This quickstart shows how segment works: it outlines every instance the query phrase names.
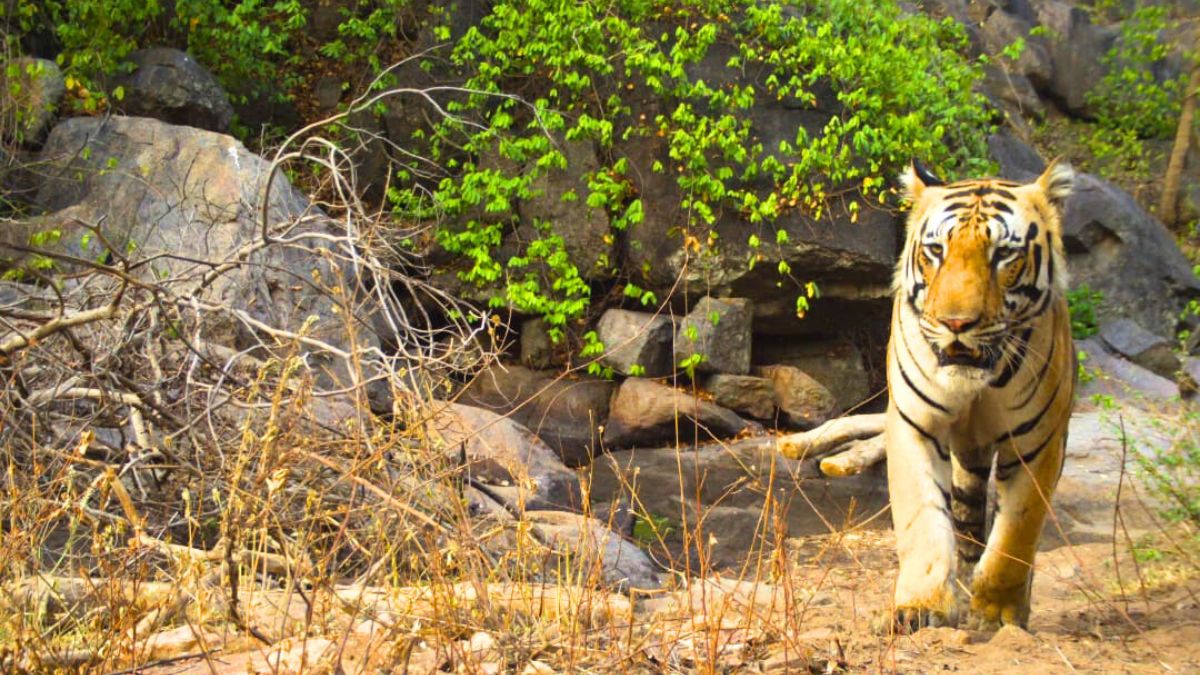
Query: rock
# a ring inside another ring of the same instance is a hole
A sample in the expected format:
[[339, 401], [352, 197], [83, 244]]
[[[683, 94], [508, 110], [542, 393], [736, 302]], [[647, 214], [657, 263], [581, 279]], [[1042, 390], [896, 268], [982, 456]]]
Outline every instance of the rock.
[[515, 421], [486, 410], [456, 403], [440, 403], [426, 424], [435, 448], [453, 459], [464, 451], [468, 470], [472, 478], [485, 484], [512, 508], [539, 509], [578, 509], [581, 505], [579, 480], [574, 472], [565, 467], [554, 452], [526, 428]]
[[[358, 343], [351, 346], [343, 320], [330, 297], [318, 287], [336, 283], [340, 274], [352, 290], [358, 282], [350, 268], [336, 269], [319, 251], [332, 245], [320, 239], [301, 246], [268, 245], [246, 255], [245, 260], [202, 286], [203, 276], [212, 269], [202, 261], [225, 262], [235, 260], [242, 248], [261, 240], [261, 201], [269, 164], [230, 136], [144, 118], [71, 118], [54, 127], [39, 156], [46, 177], [33, 201], [61, 224], [60, 248], [71, 255], [94, 260], [107, 253], [80, 223], [97, 224], [119, 255], [136, 250], [135, 259], [154, 259], [153, 264], [140, 266], [137, 271], [182, 298], [196, 294], [197, 301], [245, 312], [250, 319], [277, 329], [298, 331], [310, 317], [317, 317], [307, 335], [341, 349], [378, 347], [378, 334], [361, 329]], [[274, 176], [266, 216], [271, 227], [309, 217], [289, 233], [293, 238], [306, 232], [343, 234], [343, 230], [311, 205], [280, 173]], [[198, 337], [229, 348], [267, 350], [259, 331], [225, 312], [205, 312]], [[349, 386], [348, 364], [334, 353], [309, 345], [303, 351], [319, 387]], [[387, 385], [381, 381], [377, 388], [387, 393]]]
[[1026, 181], [1035, 178], [1043, 172], [1046, 165], [1036, 150], [1026, 143], [1005, 130], [989, 136], [987, 140], [990, 157], [1000, 165], [999, 177], [1017, 181]]
[[558, 566], [563, 570], [569, 570], [572, 577], [571, 582], [587, 581], [597, 572], [604, 586], [616, 592], [625, 593], [630, 589], [651, 590], [661, 588], [657, 569], [646, 553], [596, 520], [579, 514], [559, 511], [528, 511], [526, 517], [540, 535], [559, 555], [570, 559], [569, 565]]
[[1172, 401], [1179, 396], [1179, 388], [1174, 382], [1131, 362], [1110, 354], [1101, 341], [1094, 337], [1076, 342], [1076, 349], [1082, 352], [1081, 365], [1093, 378], [1080, 384], [1079, 400], [1086, 400], [1097, 394], [1135, 402], [1161, 404]]
[[520, 335], [519, 339], [520, 351], [520, 357], [522, 364], [530, 368], [539, 369], [546, 369], [558, 364], [555, 358], [553, 342], [543, 320], [539, 319], [527, 319], [520, 324]]
[[837, 409], [837, 401], [831, 393], [816, 380], [797, 367], [783, 365], [772, 365], [759, 368], [759, 373], [772, 381], [777, 404], [783, 417], [790, 425], [803, 429], [810, 429], [823, 423], [833, 416]]
[[676, 332], [674, 347], [674, 359], [677, 367], [695, 355], [699, 355], [703, 358], [695, 368], [696, 372], [737, 374], [744, 375], [749, 373], [751, 362], [752, 311], [749, 302], [743, 299], [719, 299], [707, 296], [697, 302], [687, 316], [683, 318]]
[[[663, 377], [674, 371], [672, 360], [673, 321], [666, 315], [609, 308], [602, 316], [596, 327], [599, 340], [606, 346], [600, 361], [622, 375], [639, 375], [647, 377]], [[634, 373], [635, 366], [641, 367], [640, 373]]]
[[[606, 502], [623, 495], [637, 505], [638, 512], [665, 521], [670, 529], [666, 537], [667, 550], [677, 557], [684, 549], [684, 535], [679, 524], [686, 518], [692, 529], [687, 535], [693, 539], [712, 533], [717, 541], [712, 549], [714, 566], [735, 568], [748, 557], [758, 556], [758, 547], [773, 540], [778, 526], [784, 529], [788, 538], [827, 533], [830, 522], [846, 525], [849, 512], [857, 518], [865, 518], [887, 505], [886, 478], [881, 465], [857, 476], [830, 480], [805, 470], [801, 462], [781, 457], [770, 439], [754, 439], [703, 445], [681, 457], [678, 448], [643, 448], [614, 452], [598, 458], [592, 467], [591, 500]], [[703, 512], [703, 534], [698, 535], [694, 527]], [[770, 511], [764, 521], [764, 505], [768, 503], [781, 511]], [[872, 526], [888, 526], [886, 521]]]
[[850, 410], [862, 404], [872, 397], [871, 374], [865, 365], [866, 359], [856, 344], [845, 338], [831, 338], [807, 337], [803, 339], [765, 335], [756, 335], [754, 343], [754, 358], [758, 365], [779, 365], [794, 366], [813, 378], [831, 393], [839, 410]]
[[1139, 365], [1167, 378], [1172, 378], [1182, 365], [1173, 350], [1171, 342], [1144, 329], [1135, 322], [1128, 319], [1119, 319], [1115, 321], [1105, 322], [1100, 326], [1099, 335], [1102, 341], [1112, 350]]
[[462, 391], [459, 401], [507, 416], [526, 427], [544, 441], [567, 465], [576, 466], [588, 463], [599, 446], [600, 428], [607, 418], [610, 399], [616, 386], [613, 382], [592, 378], [566, 377], [556, 371], [536, 371], [513, 365], [506, 366], [494, 365], [483, 371]]
[[1008, 46], [1020, 40], [1025, 41], [1025, 47], [1015, 61], [1011, 63], [1011, 72], [1026, 77], [1034, 83], [1043, 87], [1051, 81], [1052, 65], [1048, 48], [1043, 38], [1031, 36], [1030, 32], [1033, 27], [1030, 21], [1006, 11], [994, 11], [987, 17], [980, 29], [980, 34], [987, 53], [998, 55]]
[[753, 426], [732, 412], [713, 403], [698, 399], [692, 394], [655, 382], [639, 378], [629, 378], [620, 385], [612, 401], [608, 420], [603, 433], [604, 444], [608, 449], [651, 445], [676, 441], [676, 432], [680, 443], [691, 443], [698, 433], [702, 442], [710, 439], [731, 437]]
[[1059, 101], [1069, 113], [1090, 117], [1096, 112], [1087, 101], [1087, 94], [1098, 85], [1104, 74], [1102, 60], [1114, 44], [1117, 34], [1116, 28], [1094, 25], [1087, 10], [1062, 0], [1044, 0], [1035, 4], [1039, 23], [1048, 29], [1050, 36], [1049, 53], [1052, 64], [1052, 76], [1043, 90]]
[[1133, 197], [1110, 183], [1089, 174], [1077, 174], [1074, 191], [1068, 201], [1063, 223], [1064, 242], [1069, 258], [1070, 279], [1074, 285], [1084, 284], [1105, 294], [1098, 311], [1101, 322], [1127, 317], [1154, 334], [1173, 335], [1180, 313], [1190, 299], [1200, 297], [1200, 280], [1193, 274], [1191, 265], [1176, 244], [1172, 234], [1158, 221], [1139, 206]]
[[769, 379], [746, 375], [716, 374], [707, 378], [704, 385], [707, 390], [712, 393], [714, 402], [723, 407], [761, 419], [773, 419], [775, 412], [775, 396], [773, 384]]
[[335, 75], [323, 75], [312, 84], [312, 94], [320, 112], [326, 114], [333, 112], [340, 101], [343, 93], [343, 79]]
[[124, 87], [125, 95], [117, 104], [127, 115], [149, 117], [172, 123], [220, 132], [228, 131], [233, 115], [233, 109], [226, 94], [215, 78], [189, 55], [177, 49], [157, 47], [134, 51], [128, 58], [136, 67], [132, 73], [115, 78], [111, 84]]
[[1045, 106], [1028, 77], [1018, 72], [1012, 72], [996, 66], [984, 66], [983, 92], [992, 100], [993, 105], [1008, 113], [1008, 121], [1015, 126], [1023, 123], [1025, 116], [1039, 120], [1045, 118]]
[[4, 71], [0, 75], [0, 114], [15, 127], [5, 131], [14, 135], [12, 139], [33, 145], [41, 140], [55, 117], [58, 105], [66, 91], [64, 76], [55, 62], [45, 59], [23, 57], [6, 61]]

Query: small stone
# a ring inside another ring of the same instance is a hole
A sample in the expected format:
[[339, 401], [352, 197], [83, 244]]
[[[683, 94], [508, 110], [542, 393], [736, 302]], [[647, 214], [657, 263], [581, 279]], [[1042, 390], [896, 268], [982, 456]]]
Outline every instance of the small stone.
[[601, 362], [623, 375], [636, 375], [646, 377], [662, 377], [673, 372], [672, 355], [672, 323], [670, 317], [650, 313], [616, 309], [609, 309], [601, 318], [597, 325], [597, 337], [606, 346]]
[[775, 412], [775, 397], [773, 383], [765, 378], [746, 375], [716, 374], [706, 379], [705, 386], [712, 394], [714, 402], [724, 407], [761, 419], [772, 419]]
[[772, 381], [778, 407], [787, 423], [802, 429], [814, 428], [831, 418], [837, 409], [837, 402], [829, 390], [799, 368], [781, 365], [760, 367], [760, 374]]
[[1102, 324], [1099, 331], [1100, 339], [1115, 352], [1161, 376], [1170, 378], [1180, 369], [1181, 364], [1174, 352], [1170, 341], [1146, 330], [1130, 319], [1119, 319]]
[[695, 366], [696, 372], [745, 375], [749, 373], [751, 363], [752, 309], [749, 301], [745, 299], [719, 299], [705, 296], [697, 302], [690, 313], [682, 320], [675, 336], [674, 356], [677, 367], [698, 355], [702, 358]]

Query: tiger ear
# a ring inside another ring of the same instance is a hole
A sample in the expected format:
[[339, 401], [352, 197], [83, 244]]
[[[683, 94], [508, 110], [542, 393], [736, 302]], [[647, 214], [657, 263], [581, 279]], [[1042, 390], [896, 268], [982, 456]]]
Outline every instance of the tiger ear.
[[1075, 171], [1069, 163], [1055, 159], [1038, 178], [1036, 183], [1041, 188], [1050, 204], [1061, 211], [1073, 189], [1075, 181]]
[[899, 178], [906, 197], [913, 202], [918, 200], [926, 187], [934, 187], [944, 185], [944, 181], [933, 173], [926, 167], [914, 158]]

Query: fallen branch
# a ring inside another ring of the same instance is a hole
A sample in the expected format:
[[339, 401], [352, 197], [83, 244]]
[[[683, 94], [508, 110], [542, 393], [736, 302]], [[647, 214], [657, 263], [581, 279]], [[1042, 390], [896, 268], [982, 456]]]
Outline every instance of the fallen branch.
[[28, 334], [20, 334], [14, 335], [0, 343], [0, 357], [5, 357], [20, 349], [25, 348], [59, 331], [81, 325], [114, 317], [117, 310], [117, 304], [113, 303], [105, 306], [54, 319], [43, 324]]
[[820, 459], [820, 469], [823, 475], [830, 477], [845, 477], [855, 475], [860, 473], [869, 467], [883, 460], [886, 455], [885, 435], [880, 434], [869, 438], [851, 443], [846, 449], [840, 451], [833, 455]]
[[828, 455], [847, 443], [883, 434], [886, 415], [881, 413], [842, 417], [829, 421], [810, 431], [782, 436], [777, 441], [777, 447], [780, 453], [790, 459], [800, 460]]

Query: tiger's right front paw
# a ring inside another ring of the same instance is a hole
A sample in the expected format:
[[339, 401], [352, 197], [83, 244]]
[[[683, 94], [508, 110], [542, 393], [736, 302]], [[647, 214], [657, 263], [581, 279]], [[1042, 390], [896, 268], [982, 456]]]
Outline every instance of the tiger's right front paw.
[[947, 584], [917, 600], [912, 598], [901, 598], [899, 589], [894, 609], [879, 616], [874, 623], [875, 631], [880, 634], [911, 633], [926, 627], [956, 627], [959, 620], [959, 610], [956, 596], [952, 588]]

